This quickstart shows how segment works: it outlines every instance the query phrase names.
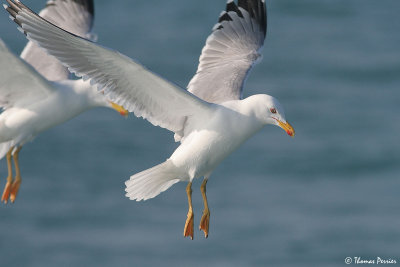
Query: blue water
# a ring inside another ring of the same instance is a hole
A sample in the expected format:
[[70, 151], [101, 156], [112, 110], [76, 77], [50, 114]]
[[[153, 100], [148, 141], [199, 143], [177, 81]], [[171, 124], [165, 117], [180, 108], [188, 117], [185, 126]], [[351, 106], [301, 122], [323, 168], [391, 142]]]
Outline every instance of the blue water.
[[[138, 203], [124, 197], [124, 182], [130, 175], [164, 161], [176, 147], [171, 133], [132, 116], [125, 120], [110, 110], [96, 109], [42, 134], [33, 142], [24, 147], [20, 156], [23, 179], [20, 194], [15, 205], [0, 206], [0, 266], [345, 266], [345, 257], [396, 259], [400, 265], [400, 119], [400, 32], [400, 0], [350, 0], [306, 0], [302, 1], [270, 0], [268, 4], [268, 34], [262, 62], [255, 67], [246, 85], [245, 96], [257, 93], [268, 93], [278, 98], [285, 108], [287, 118], [295, 128], [297, 135], [292, 140], [278, 127], [267, 127], [246, 143], [214, 172], [208, 184], [208, 194], [211, 211], [210, 235], [207, 240], [196, 230], [194, 242], [182, 237], [187, 205], [184, 183], [179, 183], [155, 199]], [[95, 31], [99, 36], [99, 43], [135, 58], [157, 73], [183, 86], [187, 84], [196, 69], [199, 55], [206, 38], [225, 4], [224, 0], [184, 1], [183, 0], [96, 1]], [[0, 13], [0, 37], [18, 54], [25, 44], [25, 39], [8, 19], [5, 12]], [[200, 220], [202, 208], [199, 179], [194, 185], [195, 224]], [[34, 10], [40, 10], [45, 1], [27, 1]], [[1, 178], [7, 176], [4, 159], [0, 167]]]

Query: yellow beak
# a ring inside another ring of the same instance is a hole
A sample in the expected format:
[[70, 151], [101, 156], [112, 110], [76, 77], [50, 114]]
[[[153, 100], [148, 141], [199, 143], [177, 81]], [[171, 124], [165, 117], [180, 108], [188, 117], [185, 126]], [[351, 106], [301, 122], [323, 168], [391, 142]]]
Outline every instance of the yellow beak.
[[110, 102], [113, 109], [114, 109], [122, 115], [122, 116], [127, 117], [129, 113], [128, 111], [121, 106], [116, 104], [112, 102]]
[[279, 120], [277, 120], [278, 124], [282, 129], [286, 131], [286, 132], [289, 136], [294, 137], [295, 133], [295, 131], [291, 125], [287, 122], [283, 122]]

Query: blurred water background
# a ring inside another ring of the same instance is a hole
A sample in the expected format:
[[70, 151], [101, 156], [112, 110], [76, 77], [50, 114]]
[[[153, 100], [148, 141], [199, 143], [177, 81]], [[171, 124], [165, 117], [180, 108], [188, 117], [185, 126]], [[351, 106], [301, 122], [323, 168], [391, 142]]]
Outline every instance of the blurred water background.
[[[132, 116], [125, 120], [111, 110], [95, 109], [42, 134], [32, 143], [25, 146], [20, 157], [23, 181], [16, 204], [0, 206], [0, 266], [343, 266], [346, 257], [395, 259], [400, 265], [400, 119], [400, 16], [400, 0], [303, 0], [268, 0], [268, 34], [262, 62], [254, 68], [246, 85], [245, 96], [257, 93], [268, 93], [278, 98], [285, 108], [287, 118], [295, 128], [297, 135], [293, 140], [277, 127], [267, 127], [246, 143], [214, 172], [208, 184], [208, 196], [211, 208], [210, 236], [207, 240], [196, 230], [194, 242], [182, 237], [187, 208], [185, 184], [181, 182], [154, 199], [138, 203], [124, 197], [124, 182], [130, 175], [164, 161], [176, 147], [171, 133]], [[156, 0], [114, 1], [96, 0], [95, 4], [96, 16], [94, 31], [98, 34], [100, 44], [110, 47], [138, 60], [154, 71], [182, 86], [186, 85], [195, 72], [201, 48], [225, 4], [224, 0], [185, 1], [181, 0]], [[15, 53], [19, 53], [26, 42], [6, 13], [0, 12], [0, 36]], [[194, 186], [195, 225], [199, 222], [203, 208], [197, 179]], [[26, 4], [38, 12], [44, 5], [44, 1], [25, 0]], [[5, 184], [6, 164], [3, 159], [0, 167], [1, 187]]]

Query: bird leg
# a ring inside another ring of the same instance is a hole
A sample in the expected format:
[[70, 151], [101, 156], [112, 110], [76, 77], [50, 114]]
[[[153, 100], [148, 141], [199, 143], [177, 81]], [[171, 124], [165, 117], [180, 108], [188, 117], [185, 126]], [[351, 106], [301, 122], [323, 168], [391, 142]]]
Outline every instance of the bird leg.
[[11, 147], [9, 151], [8, 151], [6, 155], [8, 171], [8, 175], [6, 184], [2, 195], [1, 202], [4, 202], [6, 205], [7, 203], [9, 198], [12, 185], [13, 178], [12, 177], [12, 161], [11, 163], [12, 152], [14, 148], [15, 147]]
[[184, 237], [186, 237], [190, 236], [190, 237], [193, 241], [194, 231], [194, 216], [192, 206], [192, 197], [191, 199], [192, 192], [191, 185], [192, 187], [192, 182], [189, 182], [186, 188], [186, 193], [187, 193], [189, 209], [187, 215], [187, 217], [184, 229]]
[[15, 178], [13, 183], [11, 187], [10, 198], [11, 202], [14, 203], [21, 183], [21, 178], [18, 159], [19, 153], [22, 148], [22, 146], [19, 146], [15, 152], [13, 156], [15, 169]]
[[202, 183], [201, 188], [201, 193], [203, 198], [204, 206], [203, 214], [201, 219], [199, 229], [204, 231], [205, 237], [206, 238], [208, 237], [209, 229], [210, 212], [208, 206], [207, 198], [206, 193], [206, 186], [208, 179], [209, 178], [205, 178]]

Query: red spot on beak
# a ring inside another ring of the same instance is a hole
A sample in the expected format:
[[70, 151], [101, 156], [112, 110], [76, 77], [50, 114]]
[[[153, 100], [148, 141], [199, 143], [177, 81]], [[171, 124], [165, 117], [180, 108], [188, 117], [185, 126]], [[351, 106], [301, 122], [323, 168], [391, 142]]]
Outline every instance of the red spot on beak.
[[289, 136], [294, 137], [295, 133], [295, 132], [292, 126], [287, 122], [283, 122], [277, 119], [276, 120], [278, 123], [279, 127], [281, 127]]

